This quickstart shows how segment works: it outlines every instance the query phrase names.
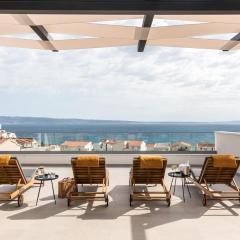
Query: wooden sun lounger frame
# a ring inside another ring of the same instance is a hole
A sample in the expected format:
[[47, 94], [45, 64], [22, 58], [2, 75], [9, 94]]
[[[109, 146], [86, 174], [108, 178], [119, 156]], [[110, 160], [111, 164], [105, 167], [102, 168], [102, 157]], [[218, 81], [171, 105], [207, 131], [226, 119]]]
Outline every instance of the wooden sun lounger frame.
[[[141, 169], [140, 166], [140, 158], [139, 157], [135, 158], [134, 157], [132, 168], [130, 172], [129, 186], [130, 188], [130, 195], [129, 202], [130, 206], [132, 206], [132, 202], [135, 201], [166, 201], [168, 206], [170, 206], [171, 202], [171, 194], [170, 190], [168, 190], [164, 181], [165, 172], [167, 164], [167, 159], [163, 159], [163, 167], [160, 171], [159, 173], [159, 169]], [[136, 185], [139, 184], [154, 184], [158, 185], [159, 184], [163, 187], [163, 191], [140, 192], [136, 191]]]
[[[203, 206], [207, 206], [207, 200], [220, 200], [218, 201], [225, 200], [239, 200], [240, 202], [240, 189], [235, 180], [234, 179], [240, 164], [240, 159], [236, 158], [237, 167], [233, 169], [225, 168], [217, 168], [213, 167], [213, 161], [212, 157], [207, 157], [203, 165], [199, 179], [196, 179], [196, 178], [193, 171], [192, 175], [187, 179], [194, 184], [201, 190], [202, 196], [202, 200]], [[234, 190], [232, 191], [218, 191], [211, 189], [211, 185], [215, 185], [213, 184], [224, 184]]]
[[[108, 206], [109, 202], [108, 195], [109, 177], [108, 172], [105, 165], [105, 158], [100, 157], [99, 162], [99, 167], [79, 167], [75, 166], [74, 162], [77, 158], [72, 158], [71, 163], [73, 171], [74, 179], [74, 185], [75, 183], [74, 191], [69, 193], [67, 199], [68, 206], [70, 206], [72, 200], [73, 201], [104, 201], [106, 202], [106, 206]], [[102, 191], [90, 192], [79, 192], [78, 189], [78, 185], [82, 185], [83, 186], [84, 184], [89, 185], [97, 184], [97, 186], [101, 185], [102, 187]], [[76, 170], [77, 167], [80, 172], [80, 176], [82, 174], [81, 178], [79, 180]], [[100, 176], [93, 172], [97, 170], [102, 170]]]
[[[0, 201], [17, 201], [19, 207], [23, 205], [24, 197], [23, 198], [23, 193], [30, 189], [34, 184], [35, 183], [34, 174], [32, 177], [28, 182], [25, 177], [20, 164], [17, 159], [18, 158], [11, 158], [8, 166], [0, 166], [0, 171], [5, 168], [7, 173], [6, 176], [0, 176], [0, 185], [5, 185], [9, 184], [12, 185], [16, 184], [16, 188], [14, 191], [10, 192], [0, 192]], [[18, 170], [18, 175], [16, 175], [16, 170]]]

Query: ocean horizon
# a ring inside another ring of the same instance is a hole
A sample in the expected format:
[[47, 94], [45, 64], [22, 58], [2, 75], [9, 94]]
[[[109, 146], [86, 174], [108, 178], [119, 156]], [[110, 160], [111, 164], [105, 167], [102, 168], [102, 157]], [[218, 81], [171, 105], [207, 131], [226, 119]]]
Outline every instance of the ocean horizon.
[[1, 127], [7, 131], [16, 133], [17, 137], [32, 137], [44, 144], [60, 144], [67, 140], [87, 140], [96, 143], [104, 139], [121, 140], [142, 140], [148, 143], [167, 142], [171, 143], [181, 141], [187, 142], [193, 145], [201, 142], [210, 143], [214, 143], [214, 131], [221, 131], [240, 132], [240, 124], [238, 123], [233, 124], [225, 123], [157, 123], [132, 123], [105, 123], [97, 124], [99, 123], [85, 124], [87, 123], [73, 125], [61, 124], [28, 125], [24, 124], [3, 124]]

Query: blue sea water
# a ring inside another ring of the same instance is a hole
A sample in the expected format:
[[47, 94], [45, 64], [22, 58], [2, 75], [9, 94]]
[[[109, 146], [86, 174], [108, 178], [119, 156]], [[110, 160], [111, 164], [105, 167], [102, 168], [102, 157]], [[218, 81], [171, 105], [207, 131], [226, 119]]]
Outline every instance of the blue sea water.
[[65, 125], [41, 125], [43, 126], [35, 125], [3, 125], [3, 129], [16, 133], [18, 137], [33, 137], [43, 144], [60, 144], [67, 140], [89, 140], [93, 142], [98, 142], [104, 139], [129, 140], [143, 140], [147, 143], [165, 142], [169, 142], [171, 143], [179, 141], [184, 141], [194, 145], [200, 142], [214, 143], [214, 131], [223, 131], [240, 132], [240, 124], [231, 124], [195, 123], [110, 123], [106, 124], [100, 123], [98, 124]]

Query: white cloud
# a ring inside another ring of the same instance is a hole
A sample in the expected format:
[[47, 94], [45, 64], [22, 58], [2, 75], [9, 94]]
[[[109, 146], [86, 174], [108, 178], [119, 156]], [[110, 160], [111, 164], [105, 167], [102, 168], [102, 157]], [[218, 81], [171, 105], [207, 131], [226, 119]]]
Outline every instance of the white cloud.
[[157, 121], [190, 121], [233, 120], [240, 119], [239, 100], [240, 80], [239, 82], [240, 71], [239, 64], [240, 52], [228, 52], [157, 47], [147, 47], [144, 53], [137, 53], [135, 47], [130, 47], [64, 51], [58, 53], [41, 51], [10, 48], [0, 48], [0, 87], [1, 115], [15, 115], [92, 118], [97, 119], [117, 119]]

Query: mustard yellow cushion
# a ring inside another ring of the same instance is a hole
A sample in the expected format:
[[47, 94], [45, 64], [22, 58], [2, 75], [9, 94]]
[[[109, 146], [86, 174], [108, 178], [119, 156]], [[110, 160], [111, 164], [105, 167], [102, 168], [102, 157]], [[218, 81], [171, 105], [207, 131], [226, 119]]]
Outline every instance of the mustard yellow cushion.
[[146, 169], [151, 168], [159, 169], [163, 168], [163, 157], [159, 156], [151, 156], [141, 155], [140, 158], [140, 168]]
[[88, 155], [84, 156], [78, 156], [77, 159], [77, 166], [82, 167], [99, 167], [99, 156], [95, 155]]
[[11, 158], [11, 156], [9, 155], [0, 155], [0, 166], [7, 166], [8, 165]]
[[237, 166], [236, 159], [234, 155], [225, 154], [221, 155], [219, 154], [215, 154], [217, 155], [212, 155], [213, 162], [213, 166], [215, 167], [224, 168], [236, 168]]

